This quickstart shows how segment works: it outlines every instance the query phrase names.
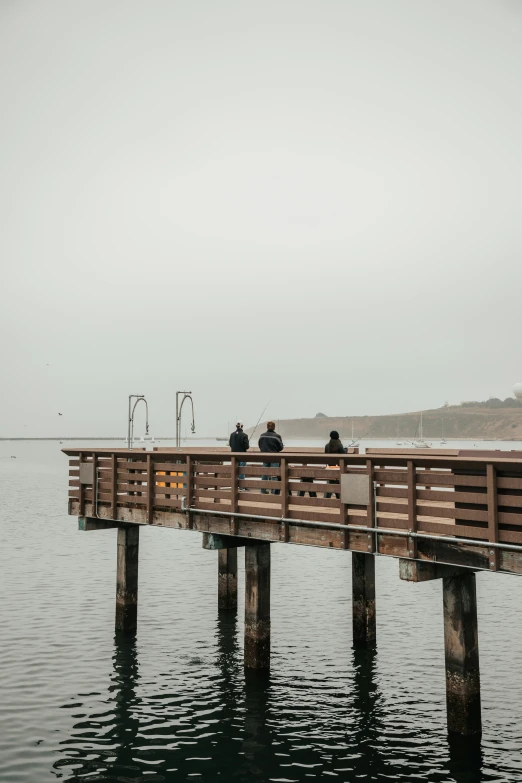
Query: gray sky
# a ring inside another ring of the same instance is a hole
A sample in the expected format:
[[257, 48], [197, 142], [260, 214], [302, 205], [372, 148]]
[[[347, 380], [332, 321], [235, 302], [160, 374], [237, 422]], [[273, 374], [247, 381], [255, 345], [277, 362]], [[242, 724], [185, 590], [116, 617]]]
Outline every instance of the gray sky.
[[174, 432], [174, 391], [189, 388], [195, 393], [198, 433], [223, 433], [236, 416], [253, 423], [269, 398], [271, 417], [389, 413], [511, 393], [512, 383], [522, 380], [521, 338], [522, 4], [517, 0], [236, 0], [135, 1], [3, 0], [0, 6], [0, 98], [2, 109], [0, 156], [0, 257], [2, 261], [0, 435], [125, 434], [127, 394], [144, 393], [150, 398], [152, 433]]

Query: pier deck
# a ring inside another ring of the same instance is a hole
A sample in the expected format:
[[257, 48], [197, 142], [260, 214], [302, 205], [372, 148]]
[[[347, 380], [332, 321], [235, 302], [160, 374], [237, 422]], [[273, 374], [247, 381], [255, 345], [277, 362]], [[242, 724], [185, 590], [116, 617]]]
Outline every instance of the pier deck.
[[218, 607], [225, 610], [237, 607], [237, 548], [245, 547], [245, 667], [266, 668], [270, 662], [270, 543], [324, 547], [352, 552], [352, 616], [354, 645], [370, 645], [376, 642], [375, 555], [398, 557], [400, 578], [419, 583], [438, 578], [442, 582], [448, 731], [473, 736], [481, 734], [480, 688], [475, 570], [522, 574], [522, 452], [435, 450], [370, 449], [364, 454], [331, 455], [317, 452], [287, 451], [281, 454], [233, 454], [216, 449], [164, 450], [151, 452], [123, 449], [66, 449], [69, 459], [69, 513], [78, 517], [81, 531], [118, 528], [116, 627], [121, 631], [134, 631], [137, 623], [139, 530], [143, 525], [200, 531], [204, 549], [218, 550]]
[[[152, 452], [104, 449], [87, 450], [63, 449], [70, 458], [69, 479], [69, 513], [76, 516], [127, 523], [157, 525], [254, 538], [267, 541], [329, 547], [520, 574], [522, 570], [522, 453], [492, 452], [487, 456], [454, 450], [428, 453], [371, 450], [365, 455], [328, 456], [316, 453], [286, 453], [268, 456], [259, 453], [239, 454], [203, 450]], [[370, 489], [370, 502], [364, 505], [324, 496], [328, 492], [340, 494], [340, 476], [367, 476]], [[262, 467], [268, 460], [277, 467]], [[80, 483], [80, 462], [83, 479]]]

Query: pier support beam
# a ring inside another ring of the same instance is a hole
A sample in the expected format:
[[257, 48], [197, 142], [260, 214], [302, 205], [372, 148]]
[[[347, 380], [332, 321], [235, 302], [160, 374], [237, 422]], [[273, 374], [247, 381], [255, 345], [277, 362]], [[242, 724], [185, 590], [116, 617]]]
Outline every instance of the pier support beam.
[[353, 646], [361, 646], [374, 644], [376, 640], [375, 578], [375, 555], [353, 551], [352, 556], [352, 604], [353, 626]]
[[269, 668], [270, 664], [270, 562], [271, 556], [269, 543], [259, 543], [245, 546], [245, 621], [244, 662], [246, 668], [260, 669]]
[[117, 554], [117, 576], [116, 599], [116, 630], [127, 632], [135, 631], [137, 626], [138, 578], [139, 532], [139, 526], [118, 527]]
[[459, 576], [443, 577], [443, 595], [447, 710], [448, 732], [468, 736], [481, 736], [481, 709], [477, 614], [475, 573], [464, 572]]
[[231, 548], [223, 548], [218, 550], [218, 609], [222, 610], [237, 609], [237, 547]]

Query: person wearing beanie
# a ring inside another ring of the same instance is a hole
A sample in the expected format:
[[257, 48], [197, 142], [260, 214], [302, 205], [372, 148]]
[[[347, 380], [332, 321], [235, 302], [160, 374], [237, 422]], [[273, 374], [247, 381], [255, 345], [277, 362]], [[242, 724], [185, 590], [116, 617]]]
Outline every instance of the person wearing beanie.
[[[330, 432], [330, 440], [325, 446], [325, 454], [344, 454], [346, 451], [340, 439], [339, 434], [335, 429]], [[330, 498], [335, 493], [330, 492], [324, 493], [324, 498]], [[339, 480], [330, 480], [328, 484], [339, 484]], [[340, 499], [340, 494], [336, 493], [335, 494], [336, 499]]]
[[[239, 420], [236, 425], [236, 430], [230, 436], [229, 445], [232, 452], [245, 453], [249, 450], [249, 439], [247, 435], [243, 430], [243, 422]], [[240, 481], [246, 479], [245, 474], [240, 473], [238, 477]], [[244, 461], [240, 461], [238, 466], [243, 467], [248, 463]], [[246, 491], [244, 487], [238, 491]]]

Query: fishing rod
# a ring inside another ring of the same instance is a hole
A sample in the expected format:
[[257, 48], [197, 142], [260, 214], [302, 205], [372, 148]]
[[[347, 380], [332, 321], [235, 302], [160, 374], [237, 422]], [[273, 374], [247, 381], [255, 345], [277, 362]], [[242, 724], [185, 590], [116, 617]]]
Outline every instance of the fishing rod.
[[349, 444], [347, 448], [350, 448], [361, 441], [361, 440], [365, 439], [371, 435], [373, 429], [369, 429], [364, 435], [359, 437], [360, 438], [355, 439]]
[[261, 414], [249, 438], [249, 441], [252, 440], [256, 430], [264, 414], [270, 403], [270, 399], [266, 405]]

